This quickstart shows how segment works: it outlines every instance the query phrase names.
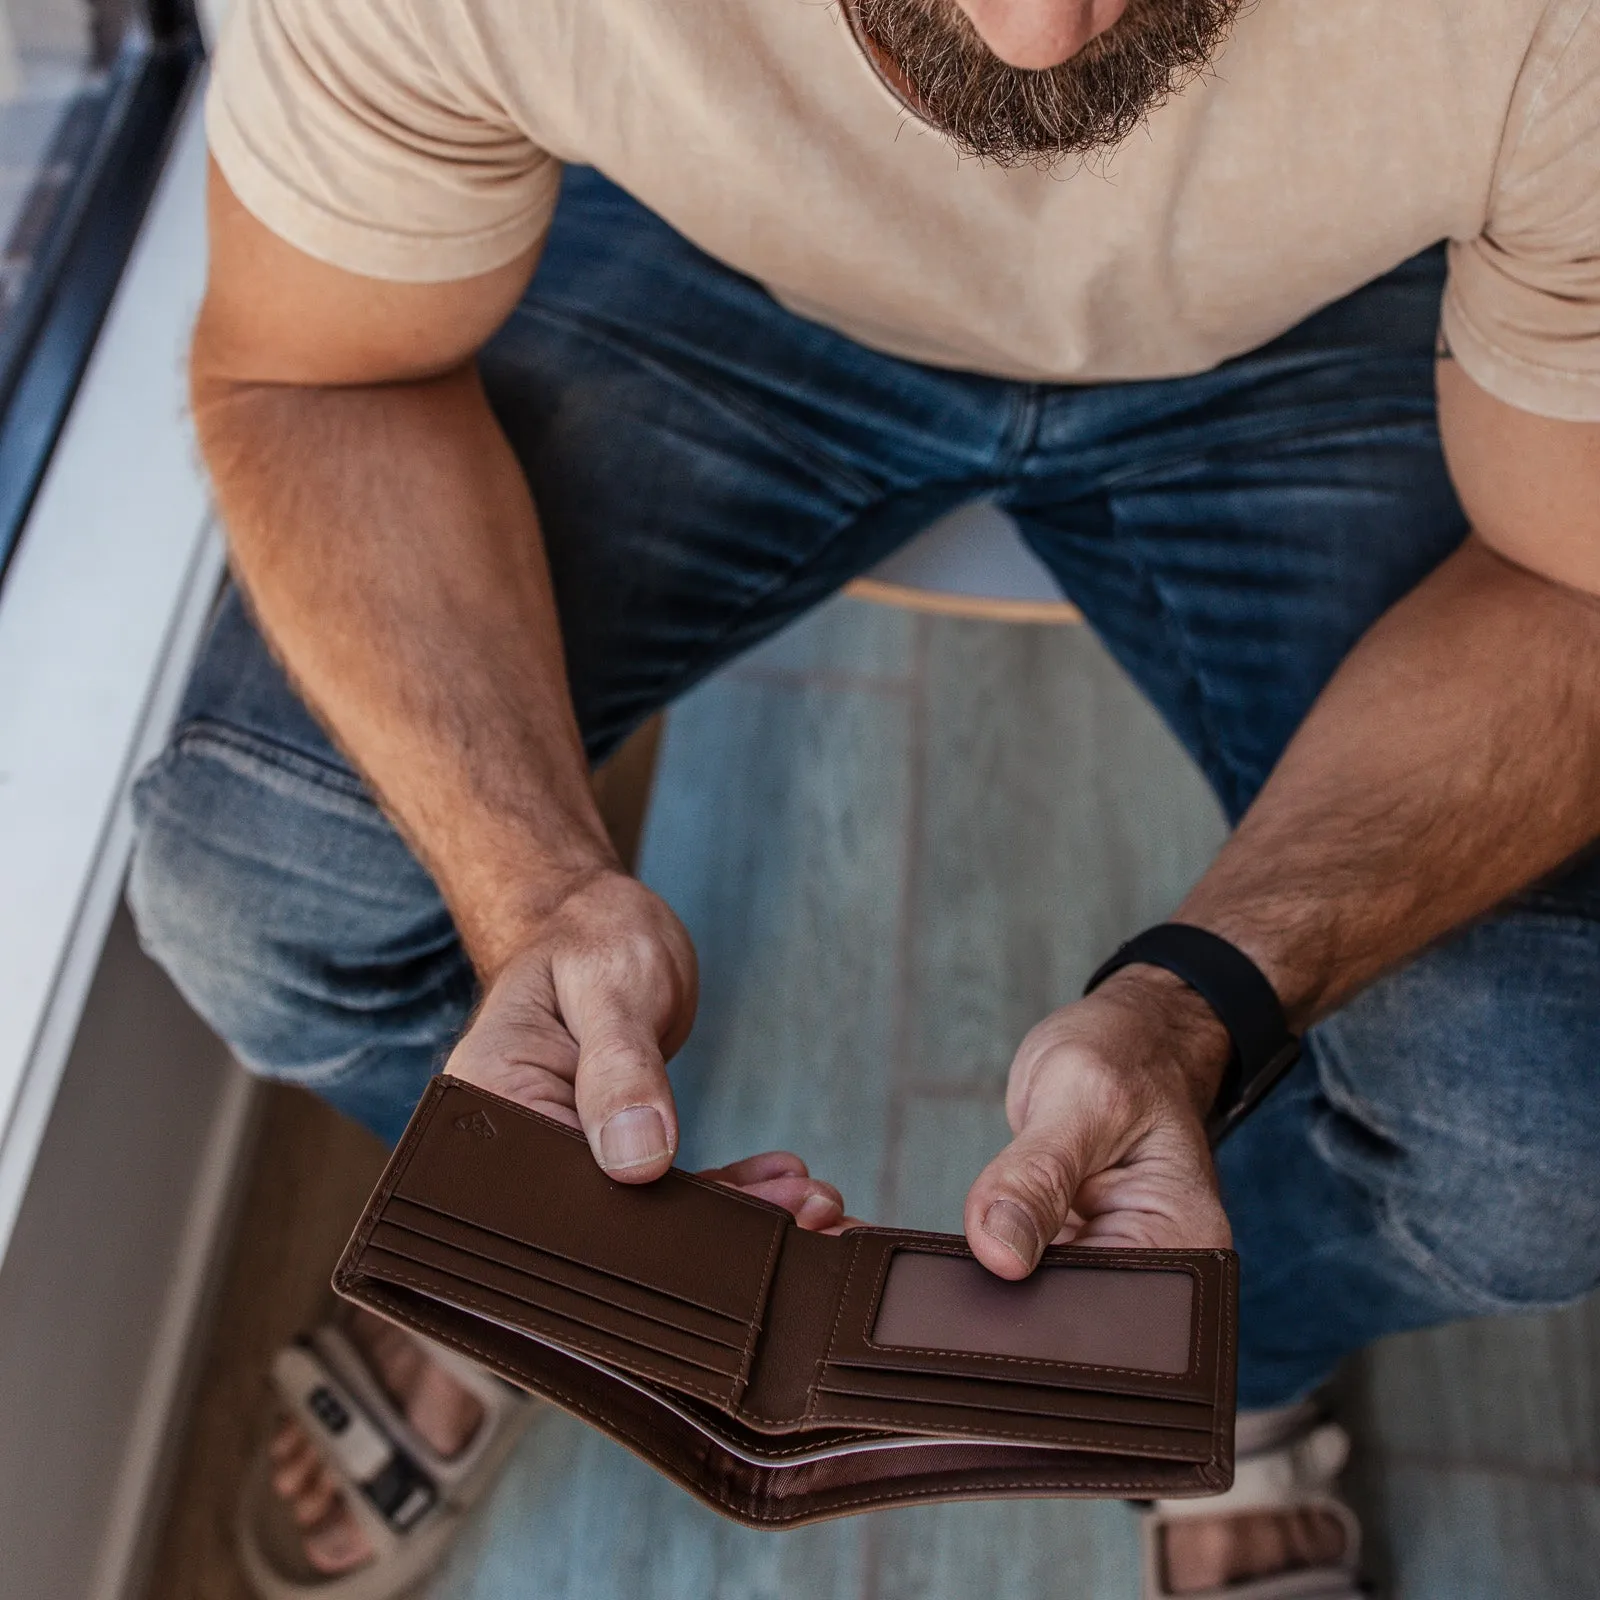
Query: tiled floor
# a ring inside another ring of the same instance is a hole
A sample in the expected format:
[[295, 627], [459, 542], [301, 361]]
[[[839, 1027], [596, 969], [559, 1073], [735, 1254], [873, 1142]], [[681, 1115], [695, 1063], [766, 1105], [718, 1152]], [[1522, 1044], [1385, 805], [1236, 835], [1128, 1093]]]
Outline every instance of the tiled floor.
[[[672, 716], [645, 843], [643, 873], [684, 916], [701, 949], [705, 993], [697, 1033], [675, 1067], [691, 1161], [710, 1162], [777, 1145], [798, 1149], [868, 1219], [955, 1229], [966, 1184], [1005, 1137], [1001, 1097], [1008, 1058], [1027, 1026], [1077, 989], [1101, 951], [1168, 909], [1220, 839], [1220, 820], [1199, 779], [1085, 629], [1024, 629], [927, 619], [840, 601], [699, 691]], [[1027, 1503], [924, 1508], [838, 1522], [785, 1535], [752, 1533], [721, 1520], [590, 1430], [558, 1417], [536, 1432], [431, 1593], [433, 1600], [1018, 1600], [1135, 1600], [1133, 1517], [1119, 1504]], [[1357, 1489], [1372, 1511], [1378, 1562], [1396, 1574], [1399, 1600], [1582, 1600], [1600, 1595], [1600, 1306], [1548, 1318], [1470, 1327], [1394, 1341], [1347, 1376], [1343, 1400], [1363, 1439]]]

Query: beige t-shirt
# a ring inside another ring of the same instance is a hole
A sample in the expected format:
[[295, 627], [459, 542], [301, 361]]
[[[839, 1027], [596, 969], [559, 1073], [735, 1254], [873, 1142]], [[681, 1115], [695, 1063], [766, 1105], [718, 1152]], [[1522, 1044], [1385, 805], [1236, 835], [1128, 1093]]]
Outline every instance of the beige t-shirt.
[[967, 162], [903, 110], [863, 57], [837, 7], [822, 0], [237, 0], [217, 58], [207, 117], [213, 152], [239, 197], [268, 227], [306, 252], [361, 275], [436, 282], [480, 273], [513, 258], [543, 235], [563, 162], [593, 164], [714, 257], [764, 283], [783, 304], [885, 352], [1017, 379], [1072, 382], [1187, 375], [1258, 346], [1435, 241], [1452, 240], [1444, 329], [1459, 360], [1479, 385], [1514, 405], [1550, 416], [1600, 421], [1600, 0], [1256, 0], [1207, 75], [1170, 100], [1112, 156], [1049, 175]]

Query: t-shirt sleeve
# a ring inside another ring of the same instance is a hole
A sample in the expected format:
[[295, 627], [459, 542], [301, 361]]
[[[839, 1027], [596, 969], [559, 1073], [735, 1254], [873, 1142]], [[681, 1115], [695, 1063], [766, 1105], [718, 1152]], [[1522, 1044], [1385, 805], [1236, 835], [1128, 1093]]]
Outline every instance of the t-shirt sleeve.
[[205, 114], [211, 152], [241, 203], [272, 231], [312, 256], [364, 276], [417, 282], [446, 281], [480, 274], [513, 259], [541, 238], [554, 208], [560, 165], [514, 124], [470, 50], [477, 31], [451, 25], [455, 7], [430, 0], [416, 8], [407, 0], [234, 0], [215, 58]]
[[1567, 420], [1600, 421], [1600, 0], [1554, 0], [1527, 59], [1511, 108], [1482, 235], [1450, 246], [1451, 274], [1443, 309], [1443, 333], [1466, 372], [1484, 389], [1519, 409]]

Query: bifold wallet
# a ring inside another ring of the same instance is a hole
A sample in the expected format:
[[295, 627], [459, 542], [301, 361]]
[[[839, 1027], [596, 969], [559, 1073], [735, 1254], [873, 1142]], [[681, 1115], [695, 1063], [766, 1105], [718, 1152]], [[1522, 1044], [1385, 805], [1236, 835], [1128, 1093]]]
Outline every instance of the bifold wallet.
[[1007, 1496], [1162, 1497], [1219, 1493], [1232, 1482], [1237, 1271], [1232, 1253], [1051, 1247], [1030, 1279], [1008, 1284], [981, 1268], [960, 1237], [865, 1226], [834, 1237], [801, 1230], [784, 1209], [675, 1169], [648, 1186], [620, 1185], [599, 1171], [582, 1136], [549, 1119], [448, 1077], [436, 1078], [422, 1100], [335, 1273], [340, 1294], [476, 1360], [606, 1432], [723, 1514], [757, 1527], [778, 1527], [918, 1501]]

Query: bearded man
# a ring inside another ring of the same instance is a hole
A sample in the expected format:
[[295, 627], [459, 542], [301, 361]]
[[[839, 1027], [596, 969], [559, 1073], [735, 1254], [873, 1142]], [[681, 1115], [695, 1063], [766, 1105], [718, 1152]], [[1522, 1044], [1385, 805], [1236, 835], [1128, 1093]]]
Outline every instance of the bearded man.
[[[247, 1064], [305, 1084], [393, 1139], [436, 1062], [578, 1126], [612, 1176], [647, 1183], [671, 1162], [679, 1134], [663, 1065], [691, 1026], [695, 957], [673, 912], [622, 871], [597, 819], [586, 776], [644, 717], [963, 501], [993, 496], [1204, 769], [1236, 829], [1171, 926], [1135, 947], [1093, 993], [1042, 1019], [1017, 1052], [1008, 1099], [1015, 1140], [972, 1182], [964, 1226], [978, 1259], [1003, 1278], [1026, 1276], [1051, 1238], [1239, 1248], [1243, 1269], [1240, 1442], [1256, 1497], [1165, 1526], [1148, 1593], [1353, 1594], [1355, 1525], [1306, 1465], [1327, 1443], [1305, 1401], [1345, 1354], [1395, 1329], [1570, 1301], [1600, 1282], [1599, 873], [1600, 495], [1600, 3], [1569, 0], [842, 0], [237, 0], [210, 88], [212, 275], [193, 350], [193, 407], [243, 590], [219, 611], [169, 750], [141, 781], [133, 897], [145, 940]], [[383, 1573], [403, 1535], [379, 1548], [305, 1425], [285, 1425], [273, 1456], [313, 1574]], [[354, 1340], [425, 1443], [445, 1455], [490, 1425], [481, 1397], [402, 1336], [355, 1325]], [[771, 1155], [727, 1173], [826, 1228], [841, 1202], [794, 1157]], [[1257, 1091], [1277, 1046], [1304, 1032], [1301, 1061], [1212, 1160], [1204, 1128]]]

